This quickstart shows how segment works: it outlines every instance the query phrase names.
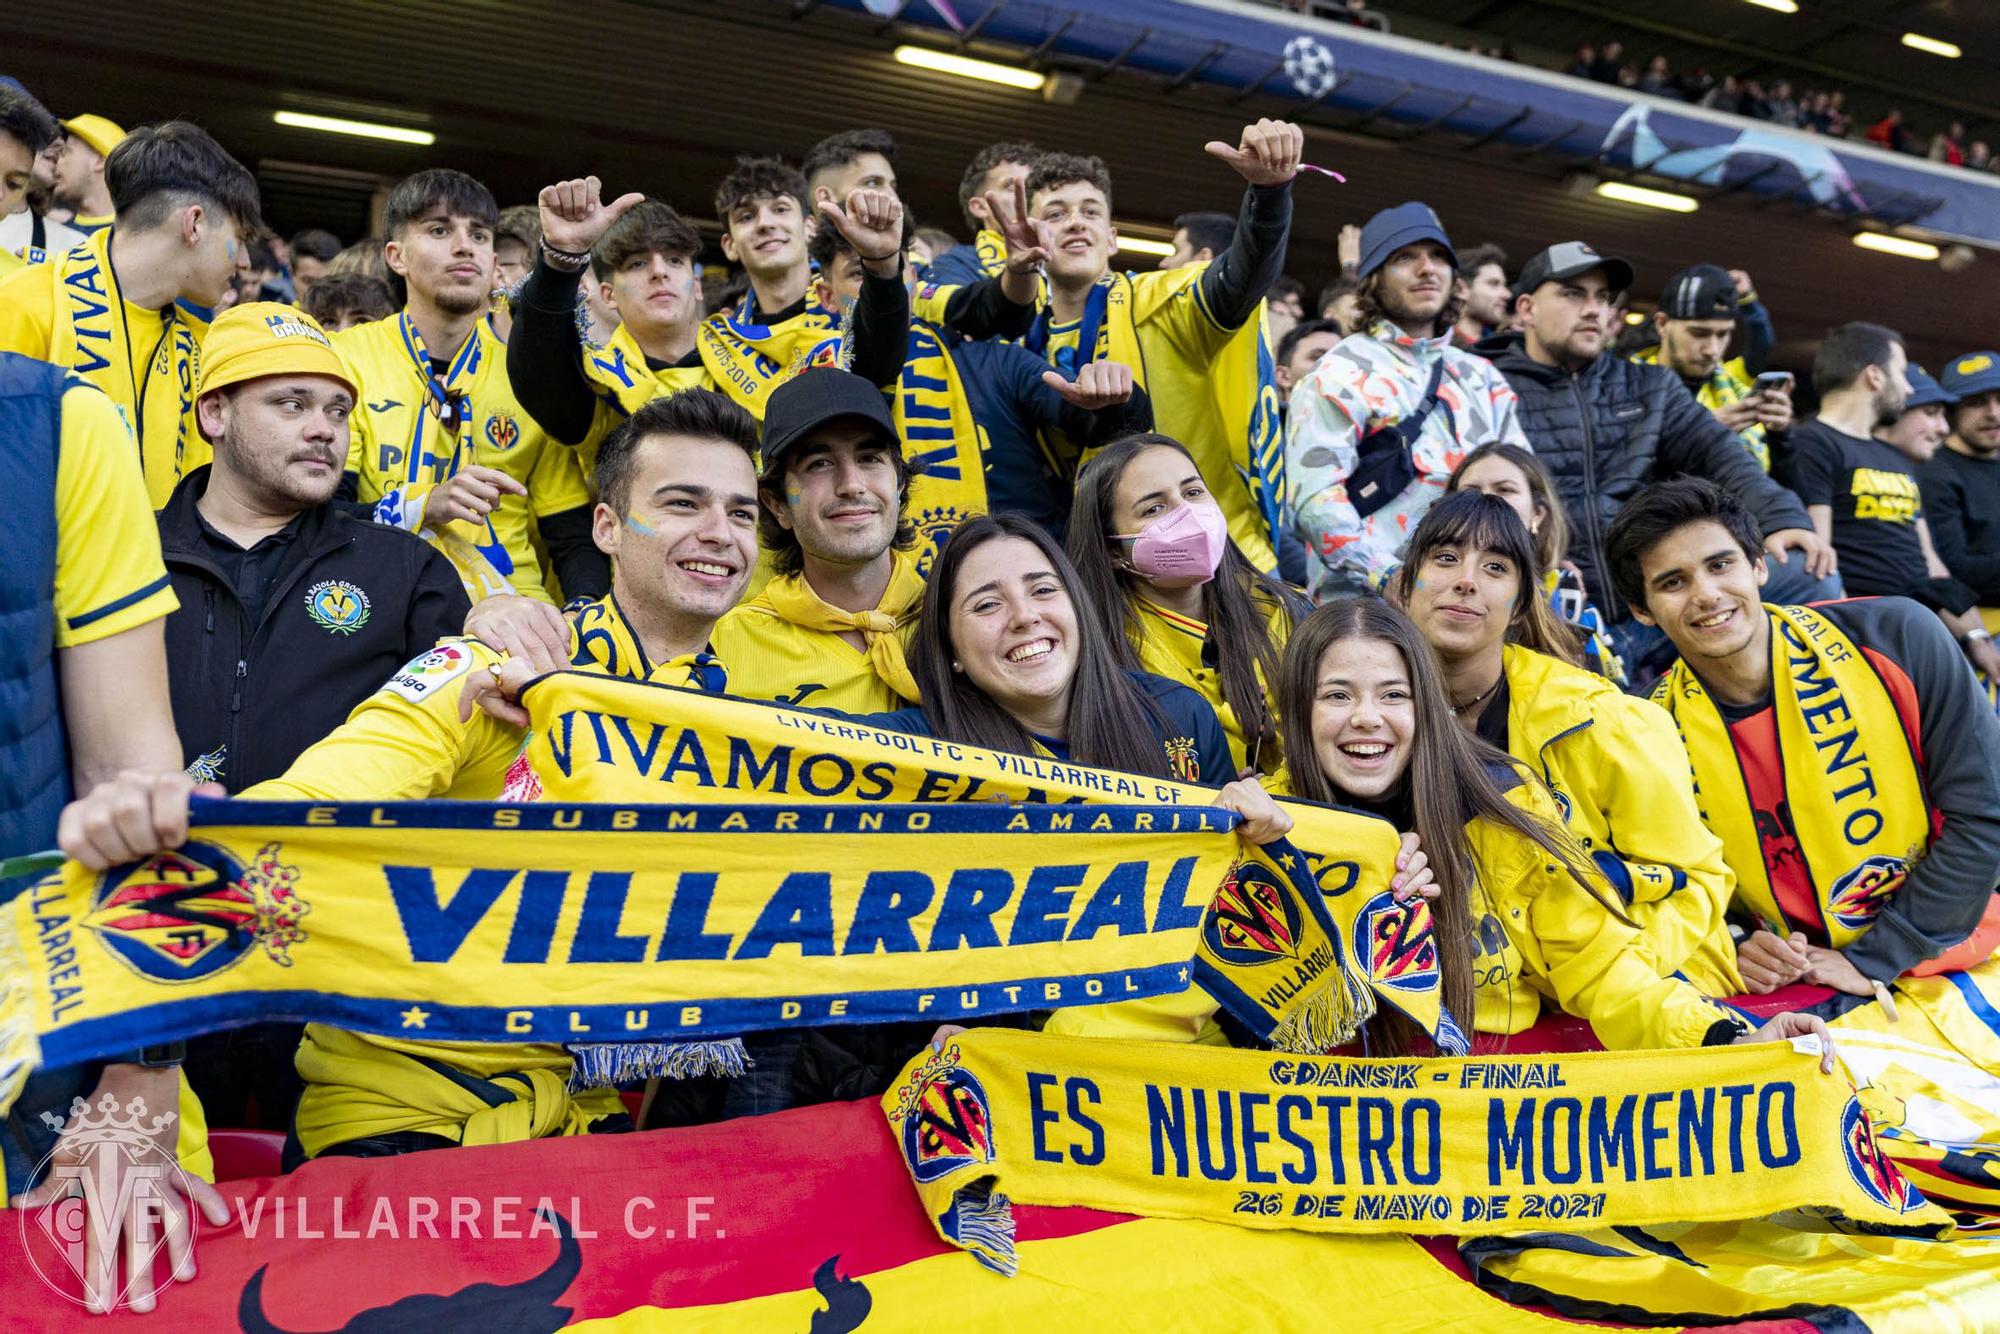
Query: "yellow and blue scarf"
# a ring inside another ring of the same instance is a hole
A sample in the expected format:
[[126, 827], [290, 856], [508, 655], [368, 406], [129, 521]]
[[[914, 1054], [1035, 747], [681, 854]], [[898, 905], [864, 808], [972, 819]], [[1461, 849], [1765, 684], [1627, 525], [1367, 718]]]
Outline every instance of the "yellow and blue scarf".
[[892, 394], [893, 416], [913, 473], [907, 511], [919, 532], [918, 570], [926, 576], [945, 539], [965, 520], [988, 510], [982, 430], [976, 421], [956, 364], [938, 329], [914, 320], [910, 327], [906, 359]]
[[753, 322], [754, 292], [747, 292], [736, 311], [719, 311], [704, 321], [697, 336], [697, 349], [714, 385], [761, 421], [770, 391], [809, 366], [843, 364], [842, 317], [809, 296], [803, 312], [774, 325]]
[[[1778, 751], [1792, 823], [1829, 948], [1840, 949], [1864, 933], [1928, 846], [1931, 830], [1922, 780], [1900, 713], [1872, 663], [1835, 625], [1809, 607], [1764, 605], [1771, 629], [1773, 695]], [[1742, 901], [1769, 924], [1788, 920], [1773, 889], [1756, 820], [1729, 727], [1697, 675], [1681, 659], [1656, 688], [1652, 698], [1672, 715], [1687, 747], [1704, 822], [1721, 838]]]

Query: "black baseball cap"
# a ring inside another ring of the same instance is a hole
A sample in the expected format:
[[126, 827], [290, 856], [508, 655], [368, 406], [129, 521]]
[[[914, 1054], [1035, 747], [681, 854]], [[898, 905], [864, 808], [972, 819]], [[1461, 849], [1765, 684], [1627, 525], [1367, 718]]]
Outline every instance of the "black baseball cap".
[[1699, 264], [1683, 270], [1670, 279], [1660, 299], [1659, 309], [1667, 318], [1675, 320], [1738, 320], [1741, 311], [1740, 300], [1735, 281], [1725, 269], [1713, 264]]
[[1602, 256], [1586, 242], [1572, 241], [1554, 244], [1527, 260], [1512, 289], [1514, 296], [1533, 292], [1546, 282], [1565, 280], [1598, 268], [1603, 269], [1614, 294], [1630, 290], [1634, 277], [1632, 266], [1624, 259]]
[[767, 473], [787, 450], [802, 442], [805, 437], [826, 423], [849, 418], [861, 420], [875, 428], [881, 442], [902, 451], [902, 444], [883, 392], [863, 376], [833, 367], [809, 368], [781, 385], [770, 394], [762, 424], [761, 463]]

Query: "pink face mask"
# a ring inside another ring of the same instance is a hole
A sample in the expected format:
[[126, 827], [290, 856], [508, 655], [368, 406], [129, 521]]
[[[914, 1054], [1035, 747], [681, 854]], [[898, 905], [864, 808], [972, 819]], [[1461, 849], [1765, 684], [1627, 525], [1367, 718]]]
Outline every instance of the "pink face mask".
[[1149, 579], [1188, 579], [1203, 584], [1215, 576], [1227, 541], [1226, 522], [1216, 507], [1209, 505], [1196, 506], [1183, 503], [1145, 526], [1137, 535], [1114, 535], [1118, 540], [1131, 542], [1130, 562], [1137, 574]]

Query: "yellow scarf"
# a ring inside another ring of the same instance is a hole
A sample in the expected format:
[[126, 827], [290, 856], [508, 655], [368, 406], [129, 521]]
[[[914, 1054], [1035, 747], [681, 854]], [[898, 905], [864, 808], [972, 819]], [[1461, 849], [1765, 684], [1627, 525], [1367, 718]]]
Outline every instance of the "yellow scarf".
[[582, 348], [582, 369], [586, 378], [628, 418], [651, 400], [688, 388], [709, 386], [710, 380], [707, 368], [671, 366], [655, 370], [650, 368], [628, 325], [621, 324], [604, 348]]
[[923, 595], [924, 580], [913, 560], [904, 553], [891, 551], [892, 569], [889, 584], [875, 609], [853, 613], [827, 603], [815, 593], [801, 574], [776, 578], [760, 594], [782, 619], [812, 630], [833, 634], [852, 632], [863, 635], [867, 658], [876, 675], [902, 698], [913, 703], [919, 699], [919, 690], [906, 662], [903, 632], [914, 620]]
[[841, 317], [810, 299], [804, 312], [774, 325], [755, 324], [750, 317], [755, 295], [748, 292], [736, 312], [720, 311], [705, 320], [698, 334], [698, 352], [714, 384], [761, 421], [770, 391], [810, 365], [840, 365], [842, 356]]
[[939, 332], [927, 324], [912, 322], [905, 362], [891, 399], [894, 419], [912, 469], [908, 512], [919, 530], [918, 571], [926, 575], [943, 541], [965, 520], [986, 511], [988, 505], [982, 436], [956, 367]]
[[[1777, 740], [1789, 810], [1828, 944], [1836, 950], [1860, 937], [1927, 848], [1931, 832], [1922, 783], [1899, 713], [1875, 668], [1835, 625], [1808, 607], [1768, 605]], [[1742, 900], [1769, 925], [1788, 921], [1771, 885], [1763, 847], [1731, 733], [1697, 675], [1679, 660], [1652, 695], [1674, 718], [1688, 750], [1703, 818], [1721, 839]]]
[[1004, 237], [994, 230], [982, 228], [975, 239], [975, 250], [981, 270], [989, 277], [997, 277], [1005, 267], [1008, 251]]
[[1294, 1059], [1247, 1051], [983, 1029], [960, 1035], [913, 1061], [881, 1103], [924, 1204], [943, 1237], [1004, 1274], [1014, 1271], [1012, 1202], [1095, 1208], [1155, 1217], [1198, 1218], [1263, 1229], [1475, 1235], [1754, 1218], [1794, 1208], [1834, 1209], [1863, 1223], [1940, 1227], [1949, 1223], [1883, 1161], [1869, 1122], [1846, 1079], [1819, 1074], [1816, 1056], [1779, 1044], [1694, 1049], [1663, 1063], [1655, 1053], [1598, 1053], [1491, 1059]]
[[690, 686], [718, 695], [727, 689], [725, 666], [708, 651], [680, 655], [661, 663], [652, 663], [611, 593], [602, 598], [575, 608], [568, 616], [570, 661], [577, 670], [601, 672], [609, 676], [654, 682], [674, 686]]
[[161, 311], [162, 331], [141, 372], [135, 372], [124, 301], [107, 253], [114, 230], [107, 227], [50, 263], [56, 275], [49, 357], [103, 389], [133, 429], [153, 506], [162, 507], [182, 474], [208, 461], [211, 449], [194, 428], [194, 386], [199, 382], [201, 329], [172, 303]]

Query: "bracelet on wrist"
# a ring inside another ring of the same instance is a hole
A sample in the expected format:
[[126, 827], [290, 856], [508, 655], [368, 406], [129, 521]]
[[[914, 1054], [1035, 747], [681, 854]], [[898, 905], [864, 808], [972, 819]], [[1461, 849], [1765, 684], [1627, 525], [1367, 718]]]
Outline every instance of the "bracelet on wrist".
[[590, 252], [576, 252], [564, 250], [551, 245], [544, 239], [540, 245], [542, 255], [552, 268], [565, 273], [581, 273], [590, 263]]

